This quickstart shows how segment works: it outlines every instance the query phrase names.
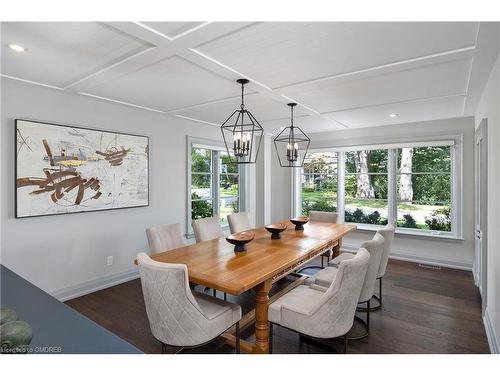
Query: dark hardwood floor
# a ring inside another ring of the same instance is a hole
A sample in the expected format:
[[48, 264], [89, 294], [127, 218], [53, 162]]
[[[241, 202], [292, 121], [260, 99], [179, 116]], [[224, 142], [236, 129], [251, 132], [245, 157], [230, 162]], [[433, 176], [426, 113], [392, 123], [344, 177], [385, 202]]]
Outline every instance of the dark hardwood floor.
[[[371, 335], [363, 340], [349, 342], [348, 353], [490, 353], [481, 316], [481, 302], [478, 290], [474, 285], [471, 272], [444, 268], [440, 269], [424, 268], [414, 263], [391, 260], [384, 278], [383, 308], [371, 314]], [[161, 353], [161, 346], [151, 334], [145, 310], [140, 282], [138, 279], [71, 300], [65, 303], [124, 339], [146, 353]], [[333, 353], [342, 351], [343, 345], [342, 340], [332, 340], [327, 343], [318, 343], [300, 339], [298, 334], [280, 327], [275, 327], [274, 346], [274, 353]], [[216, 340], [205, 346], [184, 351], [184, 353], [232, 353], [233, 349]], [[237, 297], [227, 296], [230, 300], [240, 304], [244, 313], [252, 308], [253, 296], [249, 292]], [[242, 338], [253, 340], [253, 327], [249, 327], [246, 331], [242, 332]], [[274, 290], [281, 288], [293, 278], [281, 281], [275, 285]], [[355, 334], [360, 328], [355, 324], [351, 334]], [[172, 354], [177, 349], [171, 348]]]

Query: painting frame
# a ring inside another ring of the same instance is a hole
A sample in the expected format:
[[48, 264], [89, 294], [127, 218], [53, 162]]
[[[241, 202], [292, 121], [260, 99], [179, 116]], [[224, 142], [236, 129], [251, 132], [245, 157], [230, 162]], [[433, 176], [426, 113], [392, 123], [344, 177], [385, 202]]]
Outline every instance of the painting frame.
[[[149, 135], [124, 132], [79, 125], [75, 125], [67, 123], [61, 123], [25, 118], [14, 118], [14, 165], [14, 217], [17, 219], [24, 219], [42, 217], [56, 216], [72, 214], [77, 214], [93, 212], [107, 211], [137, 208], [144, 208], [150, 206], [150, 139]], [[26, 122], [72, 129], [78, 129], [86, 131], [134, 137], [144, 138], [146, 141], [147, 149], [146, 153], [147, 167], [147, 202], [144, 204], [120, 207], [100, 208], [67, 212], [61, 212], [27, 215], [19, 215], [18, 173], [19, 169], [18, 148], [18, 131], [20, 122]]]

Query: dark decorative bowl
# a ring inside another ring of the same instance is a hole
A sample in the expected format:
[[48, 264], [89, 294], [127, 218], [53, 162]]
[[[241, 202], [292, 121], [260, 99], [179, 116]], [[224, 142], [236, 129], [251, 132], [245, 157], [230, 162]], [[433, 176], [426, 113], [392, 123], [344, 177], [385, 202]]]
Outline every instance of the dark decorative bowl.
[[299, 216], [297, 217], [289, 220], [295, 225], [295, 230], [302, 230], [304, 229], [303, 225], [307, 223], [309, 220], [310, 219], [306, 216]]
[[265, 229], [272, 234], [271, 237], [271, 239], [280, 239], [281, 237], [280, 233], [285, 230], [287, 229], [287, 225], [283, 223], [280, 223], [276, 224], [272, 224], [265, 226]]
[[234, 250], [236, 252], [241, 252], [246, 251], [245, 244], [253, 240], [255, 235], [255, 233], [250, 231], [245, 231], [237, 233], [231, 235], [226, 238], [227, 241], [232, 244], [235, 245]]

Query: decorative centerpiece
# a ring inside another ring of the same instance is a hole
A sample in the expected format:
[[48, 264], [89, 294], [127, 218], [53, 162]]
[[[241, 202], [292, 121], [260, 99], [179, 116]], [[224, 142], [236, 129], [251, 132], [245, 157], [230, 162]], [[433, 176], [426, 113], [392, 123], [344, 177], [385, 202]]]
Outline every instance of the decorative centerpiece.
[[302, 230], [304, 229], [303, 225], [307, 223], [309, 220], [310, 219], [306, 216], [299, 216], [297, 217], [289, 220], [295, 225], [295, 230]]
[[11, 309], [0, 309], [0, 354], [23, 354], [28, 352], [30, 343], [33, 336], [33, 332], [31, 327], [27, 322], [19, 320], [16, 311]]
[[245, 244], [253, 240], [255, 235], [255, 233], [250, 231], [245, 231], [237, 233], [231, 235], [226, 238], [227, 241], [232, 244], [235, 245], [234, 250], [236, 252], [242, 252], [246, 251]]
[[273, 224], [267, 225], [266, 224], [265, 229], [272, 234], [271, 237], [271, 239], [280, 239], [281, 237], [280, 233], [285, 230], [287, 229], [287, 225], [283, 223], [276, 223], [278, 224]]

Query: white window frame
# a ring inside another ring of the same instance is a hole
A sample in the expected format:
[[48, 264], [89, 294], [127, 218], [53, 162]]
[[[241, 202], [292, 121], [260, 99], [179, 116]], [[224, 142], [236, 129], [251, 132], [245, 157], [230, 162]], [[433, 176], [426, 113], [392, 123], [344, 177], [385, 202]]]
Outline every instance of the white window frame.
[[[187, 163], [186, 210], [186, 237], [191, 238], [194, 236], [192, 228], [192, 220], [191, 216], [192, 210], [191, 188], [192, 178], [192, 162], [191, 153], [193, 147], [200, 148], [209, 149], [216, 152], [227, 152], [223, 142], [200, 138], [187, 137]], [[212, 183], [213, 195], [212, 200], [213, 214], [219, 214], [220, 184], [220, 158], [212, 153]], [[243, 212], [248, 204], [246, 197], [247, 185], [246, 169], [239, 166], [238, 169], [239, 180], [238, 199], [238, 212]], [[228, 230], [229, 226], [227, 224], [222, 226], [222, 230]]]
[[[310, 148], [309, 153], [324, 152], [338, 152], [337, 203], [337, 210], [340, 222], [344, 222], [345, 217], [345, 152], [372, 149], [388, 149], [388, 222], [395, 223], [397, 218], [397, 178], [396, 149], [406, 147], [420, 147], [446, 145], [451, 146], [451, 214], [452, 228], [451, 232], [443, 232], [430, 230], [396, 227], [396, 234], [400, 235], [458, 240], [463, 241], [463, 138], [463, 134], [448, 134], [431, 137], [414, 137], [410, 139], [402, 137], [393, 140], [393, 143], [367, 143], [351, 145], [335, 145], [327, 146], [320, 143], [318, 147]], [[292, 174], [292, 216], [300, 215], [301, 207], [301, 182], [300, 177], [302, 173], [301, 169], [295, 168]], [[364, 224], [357, 224], [358, 229], [362, 231], [374, 231], [380, 228], [380, 225]]]
[[[301, 191], [302, 183], [301, 179], [303, 174], [303, 168], [293, 168], [292, 186], [298, 186], [298, 190], [292, 194], [292, 216], [297, 216], [302, 214], [302, 193]], [[341, 190], [339, 177], [340, 178], [339, 168], [341, 163], [344, 164], [344, 157], [343, 153], [337, 152], [337, 199], [334, 203], [332, 199], [332, 201], [337, 209], [336, 213], [341, 216], [341, 220], [344, 221], [344, 211], [342, 208], [342, 214], [341, 214], [339, 206], [341, 200], [338, 197], [339, 191]], [[326, 151], [325, 149], [317, 150], [313, 150], [309, 149], [308, 154], [320, 153], [325, 152], [330, 152], [330, 150]], [[342, 192], [344, 192], [344, 181], [342, 181]]]

